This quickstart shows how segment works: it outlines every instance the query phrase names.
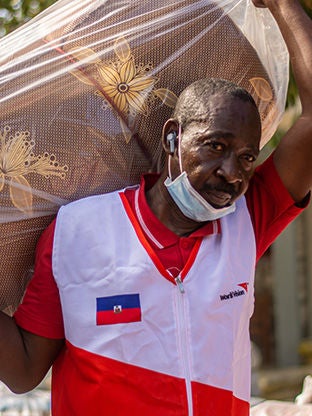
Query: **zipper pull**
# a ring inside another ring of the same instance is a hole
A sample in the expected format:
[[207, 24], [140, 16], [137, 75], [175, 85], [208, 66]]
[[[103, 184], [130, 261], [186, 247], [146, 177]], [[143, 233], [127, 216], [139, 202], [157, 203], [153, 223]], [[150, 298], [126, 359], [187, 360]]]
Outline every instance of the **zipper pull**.
[[175, 278], [176, 285], [177, 285], [179, 289], [181, 294], [184, 294], [185, 292], [184, 286], [180, 277], [181, 276], [179, 276]]

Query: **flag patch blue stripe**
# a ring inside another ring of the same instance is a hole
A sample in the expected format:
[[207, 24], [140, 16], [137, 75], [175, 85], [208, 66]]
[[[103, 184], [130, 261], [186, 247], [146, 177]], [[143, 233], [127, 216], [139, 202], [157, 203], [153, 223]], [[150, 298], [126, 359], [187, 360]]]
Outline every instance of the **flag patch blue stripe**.
[[140, 308], [140, 303], [139, 294], [128, 294], [124, 295], [118, 295], [114, 296], [102, 297], [96, 299], [97, 303], [97, 311], [106, 311], [113, 310], [115, 305], [121, 305], [123, 309], [130, 308]]

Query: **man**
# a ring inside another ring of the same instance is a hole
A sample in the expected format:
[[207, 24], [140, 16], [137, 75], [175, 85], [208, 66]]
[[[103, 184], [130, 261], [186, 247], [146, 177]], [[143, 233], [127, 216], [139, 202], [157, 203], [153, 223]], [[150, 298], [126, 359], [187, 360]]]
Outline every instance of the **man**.
[[252, 176], [254, 163], [258, 155], [261, 126], [257, 108], [248, 93], [227, 82], [219, 80], [202, 80], [194, 83], [182, 93], [172, 118], [163, 127], [163, 143], [167, 156], [166, 167], [160, 176], [146, 175], [139, 187], [74, 202], [61, 209], [56, 220], [44, 233], [38, 246], [35, 272], [22, 304], [13, 319], [1, 314], [0, 329], [0, 377], [16, 393], [36, 387], [53, 363], [52, 415], [153, 415], [243, 416], [249, 414], [250, 356], [248, 334], [249, 319], [253, 309], [253, 278], [255, 262], [277, 235], [306, 205], [312, 181], [311, 110], [312, 24], [296, 0], [254, 0], [256, 7], [269, 7], [279, 26], [289, 49], [302, 104], [302, 115], [269, 159]]

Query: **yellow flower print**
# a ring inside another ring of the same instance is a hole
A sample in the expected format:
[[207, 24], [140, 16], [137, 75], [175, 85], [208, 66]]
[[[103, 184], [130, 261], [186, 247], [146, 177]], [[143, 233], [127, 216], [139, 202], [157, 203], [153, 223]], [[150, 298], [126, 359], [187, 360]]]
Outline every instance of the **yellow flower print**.
[[147, 107], [146, 100], [152, 89], [155, 82], [155, 78], [149, 77], [137, 71], [133, 59], [130, 59], [121, 65], [119, 69], [105, 65], [99, 67], [98, 69], [101, 81], [101, 84], [104, 95], [109, 97], [115, 104], [119, 111], [126, 114], [130, 113], [131, 114], [141, 113], [146, 114], [148, 109]]
[[114, 45], [114, 51], [117, 59], [113, 62], [105, 63], [100, 60], [92, 49], [84, 48], [75, 48], [70, 51], [72, 57], [79, 61], [84, 61], [85, 66], [71, 71], [72, 75], [76, 77], [82, 82], [88, 85], [94, 85], [97, 89], [96, 94], [102, 97], [111, 106], [116, 109], [119, 115], [122, 129], [127, 142], [131, 139], [131, 129], [134, 127], [136, 114], [148, 115], [149, 109], [149, 105], [156, 97], [162, 100], [165, 105], [173, 106], [177, 98], [174, 93], [166, 89], [161, 89], [155, 90], [155, 84], [159, 81], [157, 77], [151, 75], [152, 65], [136, 64], [129, 45], [125, 38], [118, 38]]
[[68, 168], [66, 165], [60, 166], [56, 159], [55, 155], [46, 153], [37, 156], [32, 152], [35, 145], [35, 141], [31, 139], [29, 131], [19, 131], [12, 135], [10, 133], [10, 127], [6, 126], [0, 133], [0, 192], [3, 191], [5, 183], [9, 184], [10, 197], [14, 206], [21, 211], [31, 213], [33, 198], [30, 184], [25, 177], [27, 174], [34, 173], [41, 175], [47, 178], [53, 175], [64, 179]]
[[125, 38], [118, 38], [114, 45], [114, 51], [116, 55], [116, 61], [106, 64], [100, 60], [92, 49], [84, 48], [85, 49], [75, 48], [70, 51], [71, 55], [76, 59], [91, 64], [93, 68], [76, 69], [70, 72], [84, 83], [90, 85], [94, 85], [97, 89], [96, 93], [109, 102], [118, 112], [124, 116], [130, 115], [134, 116], [138, 113], [148, 114], [147, 100], [158, 79], [154, 76], [149, 75], [148, 72], [152, 69], [151, 65], [136, 65], [128, 43]]

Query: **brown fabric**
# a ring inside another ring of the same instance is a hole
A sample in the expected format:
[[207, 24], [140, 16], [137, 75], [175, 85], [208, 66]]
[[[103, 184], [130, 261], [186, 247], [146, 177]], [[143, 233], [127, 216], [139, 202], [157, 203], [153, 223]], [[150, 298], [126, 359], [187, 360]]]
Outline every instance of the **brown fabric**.
[[187, 85], [197, 79], [211, 77], [230, 79], [249, 90], [258, 104], [263, 121], [269, 125], [276, 114], [275, 95], [272, 84], [255, 50], [230, 18], [218, 7], [210, 1], [134, 0], [124, 8], [122, 1], [106, 2], [95, 2], [79, 18], [51, 33], [45, 33], [42, 39], [31, 42], [2, 67], [0, 90], [1, 114], [0, 131], [2, 162], [0, 169], [0, 222], [1, 241], [0, 248], [1, 274], [0, 307], [12, 311], [18, 304], [31, 272], [35, 244], [41, 232], [48, 224], [60, 205], [87, 195], [107, 192], [138, 182], [141, 173], [159, 168], [162, 164], [160, 139], [163, 122], [170, 117], [176, 98]]

